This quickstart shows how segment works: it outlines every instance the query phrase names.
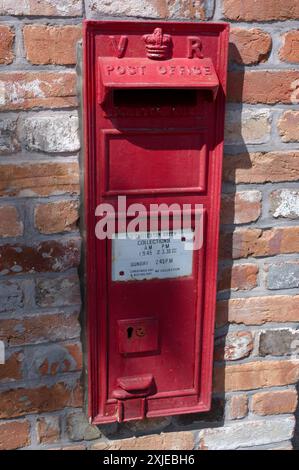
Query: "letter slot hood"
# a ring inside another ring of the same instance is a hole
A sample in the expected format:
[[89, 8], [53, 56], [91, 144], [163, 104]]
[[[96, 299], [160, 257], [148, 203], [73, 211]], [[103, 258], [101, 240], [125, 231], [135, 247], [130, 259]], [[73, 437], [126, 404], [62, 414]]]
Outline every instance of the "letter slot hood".
[[154, 61], [147, 58], [130, 58], [122, 59], [111, 57], [102, 57], [98, 59], [98, 70], [99, 74], [98, 85], [98, 100], [101, 105], [104, 101], [109, 90], [120, 89], [156, 89], [161, 88], [184, 89], [207, 90], [211, 92], [214, 100], [216, 98], [219, 82], [212, 60], [208, 58], [199, 59], [177, 58], [160, 61]]

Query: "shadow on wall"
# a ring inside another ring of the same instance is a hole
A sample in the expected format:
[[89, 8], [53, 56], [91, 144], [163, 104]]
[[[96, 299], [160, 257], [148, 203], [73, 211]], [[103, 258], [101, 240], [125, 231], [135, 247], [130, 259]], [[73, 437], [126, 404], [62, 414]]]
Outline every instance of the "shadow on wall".
[[[297, 407], [295, 413], [295, 420], [296, 420], [294, 436], [292, 440], [293, 449], [295, 450], [299, 450], [299, 402], [298, 400]], [[296, 387], [298, 398], [299, 396], [299, 383], [297, 383]]]
[[[220, 427], [224, 425], [226, 410], [226, 402], [224, 390], [224, 379], [223, 366], [226, 355], [225, 350], [225, 341], [228, 331], [228, 311], [221, 311], [221, 324], [216, 330], [215, 353], [215, 363], [214, 370], [217, 370], [215, 384], [211, 410], [208, 412], [182, 415], [171, 417], [164, 417], [158, 418], [119, 424], [102, 425], [98, 427], [103, 435], [112, 440], [136, 436], [140, 436], [162, 432], [169, 432]], [[231, 204], [229, 213], [226, 212], [226, 224], [223, 228], [227, 235], [220, 236], [220, 268], [225, 268], [225, 283], [227, 287], [224, 292], [221, 292], [221, 298], [228, 299], [230, 295], [229, 285], [231, 285], [232, 271], [232, 257], [233, 249], [232, 230], [235, 218], [235, 211], [234, 204]], [[242, 105], [234, 105], [234, 129], [237, 129], [239, 134], [236, 136], [237, 146], [231, 145], [225, 153], [229, 155], [234, 154], [242, 154], [242, 168], [250, 168], [251, 163], [247, 149], [241, 134], [241, 123]], [[232, 198], [236, 192], [235, 173], [237, 169], [234, 164], [230, 170], [230, 183], [223, 183], [223, 191], [228, 192]], [[235, 59], [239, 57], [241, 63], [241, 58], [235, 46], [230, 44], [231, 49], [230, 53]], [[244, 66], [237, 66], [243, 78], [244, 72]], [[221, 259], [221, 255], [225, 250], [225, 261]], [[240, 161], [239, 157], [236, 161], [240, 168]]]

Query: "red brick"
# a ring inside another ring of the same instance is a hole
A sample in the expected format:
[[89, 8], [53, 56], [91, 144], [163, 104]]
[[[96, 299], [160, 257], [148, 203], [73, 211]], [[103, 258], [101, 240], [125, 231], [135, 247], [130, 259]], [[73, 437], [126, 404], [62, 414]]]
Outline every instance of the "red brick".
[[252, 399], [252, 411], [257, 414], [262, 416], [267, 415], [273, 415], [287, 413], [294, 413], [296, 410], [298, 399], [296, 390], [284, 390], [282, 391], [275, 391], [263, 392], [255, 394]]
[[278, 103], [289, 104], [296, 104], [299, 100], [299, 71], [294, 70], [272, 71], [258, 70], [260, 71], [248, 71], [244, 72], [238, 71], [230, 72], [228, 78], [228, 101], [235, 102], [242, 102], [252, 104], [257, 104], [261, 103], [268, 104], [274, 104]]
[[250, 390], [261, 388], [288, 385], [296, 383], [299, 379], [299, 361], [287, 361], [266, 361], [254, 362], [232, 365], [228, 365], [220, 367], [215, 366], [214, 385], [214, 391], [217, 392], [227, 391]]
[[33, 108], [65, 108], [72, 107], [77, 105], [76, 90], [76, 75], [74, 71], [64, 72], [41, 72], [10, 72], [0, 73], [0, 111], [23, 109], [25, 110]]
[[15, 35], [12, 29], [8, 26], [4, 25], [0, 25], [0, 64], [7, 64], [5, 65], [12, 63], [14, 58], [13, 48], [14, 38]]
[[259, 0], [258, 2], [255, 0], [236, 0], [223, 0], [223, 10], [224, 16], [228, 19], [236, 21], [262, 21], [260, 22], [278, 20], [282, 21], [290, 19], [299, 19], [299, 5], [297, 0]]
[[231, 323], [251, 325], [261, 325], [268, 322], [286, 323], [289, 322], [299, 322], [299, 296], [276, 295], [276, 296], [255, 297], [247, 298], [237, 298], [218, 302], [217, 309], [216, 323], [218, 327], [225, 325], [227, 322]]
[[278, 130], [283, 142], [299, 142], [299, 111], [287, 110], [289, 111], [284, 112], [278, 122]]
[[234, 290], [248, 290], [252, 289], [257, 286], [257, 278], [259, 270], [258, 266], [254, 264], [244, 264], [240, 265], [236, 265], [223, 267], [219, 269], [218, 282], [218, 289], [219, 291], [231, 289]]
[[283, 35], [283, 45], [279, 52], [279, 56], [282, 61], [293, 63], [298, 63], [299, 61], [299, 30], [292, 30]]
[[234, 395], [229, 399], [228, 406], [228, 412], [230, 419], [241, 419], [245, 417], [248, 413], [248, 399], [247, 395], [243, 394], [239, 395]]
[[39, 413], [55, 411], [68, 407], [82, 407], [82, 390], [79, 382], [72, 386], [62, 382], [60, 382], [50, 386], [43, 385], [36, 388], [20, 388], [7, 390], [0, 393], [0, 418], [8, 418], [20, 416], [33, 413]]
[[222, 195], [221, 212], [221, 224], [236, 224], [247, 223], [255, 221], [259, 218], [261, 211], [261, 193], [258, 191], [239, 191], [241, 192], [224, 194]]
[[50, 444], [58, 441], [60, 437], [60, 433], [59, 418], [58, 416], [48, 416], [46, 417], [42, 417], [38, 418], [36, 425], [37, 439], [38, 444]]
[[237, 229], [232, 233], [225, 233], [220, 235], [220, 258], [236, 259], [240, 258], [273, 256], [278, 254], [297, 253], [299, 250], [299, 227], [295, 226], [283, 227], [265, 230], [259, 229]]
[[24, 43], [27, 60], [33, 64], [51, 64], [70, 65], [76, 63], [76, 46], [77, 42], [81, 37], [81, 26], [75, 26], [71, 25], [67, 26], [28, 25], [27, 25], [23, 28]]
[[39, 232], [45, 234], [49, 234], [63, 232], [67, 232], [75, 230], [79, 216], [78, 210], [79, 206], [78, 201], [59, 201], [54, 203], [41, 204], [37, 205], [35, 209], [35, 225]]
[[29, 421], [25, 420], [26, 421], [16, 421], [4, 422], [0, 423], [0, 433], [1, 437], [0, 442], [0, 450], [11, 450], [27, 446], [31, 444], [30, 435], [30, 425]]
[[23, 163], [15, 164], [13, 163], [0, 165], [1, 178], [0, 183], [0, 196], [18, 196], [22, 197], [39, 196], [45, 196], [69, 193], [79, 193], [79, 169], [77, 163], [47, 162], [41, 163]]
[[231, 29], [230, 34], [230, 40], [229, 55], [230, 61], [240, 64], [252, 65], [266, 61], [271, 51], [272, 41], [270, 34], [260, 29], [256, 28], [247, 29], [236, 27]]
[[156, 434], [147, 436], [135, 437], [112, 442], [100, 442], [92, 445], [91, 449], [94, 450], [161, 450], [192, 450], [194, 447], [194, 438], [192, 432], [176, 432]]
[[7, 205], [2, 205], [4, 206], [0, 206], [0, 237], [6, 238], [7, 237], [17, 237], [23, 234], [23, 224], [20, 220], [16, 207]]
[[[78, 311], [73, 313], [67, 314], [43, 314], [36, 316], [26, 316], [20, 319], [0, 319], [0, 339], [10, 346], [17, 346], [27, 344], [33, 344], [45, 342], [61, 341], [78, 337], [80, 333], [80, 329], [78, 321]], [[77, 355], [77, 351], [73, 350], [74, 356]]]
[[9, 274], [45, 272], [63, 272], [70, 268], [78, 266], [80, 259], [80, 243], [79, 239], [74, 239], [65, 241], [56, 241], [52, 240], [41, 242], [35, 245], [30, 246], [19, 244], [11, 245], [9, 244], [0, 246], [0, 271]]
[[282, 152], [257, 153], [247, 154], [242, 154], [224, 157], [224, 168], [223, 175], [225, 181], [236, 183], [261, 183], [272, 182], [293, 181], [297, 181], [299, 177], [299, 152], [295, 151], [287, 152], [280, 151]]
[[16, 352], [12, 354], [7, 358], [6, 359], [5, 364], [0, 364], [0, 382], [7, 382], [14, 381], [18, 380], [22, 378], [22, 368], [23, 354], [19, 352]]

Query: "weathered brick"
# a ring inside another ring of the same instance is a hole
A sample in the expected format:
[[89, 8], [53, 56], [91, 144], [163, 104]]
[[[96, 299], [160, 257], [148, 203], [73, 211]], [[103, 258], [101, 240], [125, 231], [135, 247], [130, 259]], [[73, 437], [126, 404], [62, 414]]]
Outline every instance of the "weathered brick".
[[[283, 451], [288, 450], [286, 451], [294, 450], [294, 447], [292, 441], [285, 441], [275, 445], [269, 449], [269, 447], [266, 448], [266, 450], [272, 450]], [[260, 449], [261, 449], [261, 447], [257, 448]]]
[[293, 63], [298, 63], [299, 61], [299, 30], [292, 30], [290, 31], [289, 31], [283, 35], [283, 45], [279, 52], [279, 56], [282, 61]]
[[73, 441], [92, 440], [96, 439], [101, 437], [101, 432], [97, 426], [90, 425], [87, 418], [85, 414], [81, 412], [76, 413], [70, 413], [67, 417], [67, 430], [69, 438]]
[[79, 381], [73, 384], [66, 383], [62, 381], [50, 386], [42, 385], [36, 388], [21, 388], [5, 390], [0, 393], [0, 418], [4, 418], [6, 419], [33, 413], [38, 413], [49, 412], [62, 409], [68, 406], [73, 407], [78, 407], [82, 406], [82, 390]]
[[[82, 350], [80, 342], [67, 342], [61, 343], [46, 344], [48, 345], [39, 344], [35, 347], [25, 348], [23, 350], [14, 353], [6, 354], [5, 363], [0, 368], [0, 382], [6, 383], [11, 382], [25, 378], [30, 380], [35, 379], [39, 379], [45, 376], [52, 376], [68, 372], [79, 371], [82, 369]], [[61, 326], [66, 330], [64, 336], [72, 336], [74, 328], [68, 319], [65, 325]], [[22, 323], [21, 321], [15, 328], [21, 328], [28, 326], [28, 322]], [[37, 343], [40, 339], [37, 336]], [[8, 328], [12, 326], [10, 322]], [[29, 334], [33, 334], [31, 329]], [[54, 339], [49, 337], [49, 340]], [[8, 342], [11, 339], [7, 338]], [[25, 337], [24, 341], [28, 340]]]
[[0, 207], [0, 237], [6, 238], [7, 237], [17, 237], [23, 235], [23, 224], [20, 219], [18, 212], [15, 206], [4, 205]]
[[224, 359], [228, 361], [238, 360], [249, 356], [253, 348], [253, 338], [251, 333], [246, 331], [241, 331], [237, 332], [232, 332], [227, 334], [225, 338]]
[[248, 413], [248, 399], [247, 395], [243, 394], [239, 394], [241, 395], [232, 395], [228, 401], [228, 412], [229, 418], [234, 420], [237, 419], [241, 419], [245, 417]]
[[221, 267], [218, 271], [218, 291], [229, 290], [248, 290], [252, 289], [257, 286], [258, 281], [257, 278], [259, 270], [257, 265], [248, 263], [248, 264], [237, 265]]
[[285, 218], [294, 219], [299, 217], [299, 191], [294, 190], [290, 189], [284, 189], [280, 190], [276, 190], [270, 194], [270, 212], [274, 218], [278, 218], [280, 217]]
[[76, 46], [77, 42], [81, 37], [81, 26], [70, 25], [66, 26], [29, 25], [26, 25], [23, 29], [24, 43], [27, 60], [33, 64], [53, 64], [68, 65], [76, 63]]
[[23, 16], [63, 16], [61, 17], [70, 16], [82, 16], [82, 0], [18, 0], [17, 2], [13, 0], [2, 0], [0, 7], [0, 15]]
[[240, 102], [252, 104], [274, 104], [279, 103], [290, 104], [294, 104], [298, 103], [299, 97], [299, 71], [293, 70], [268, 71], [262, 70], [257, 70], [253, 71], [247, 71], [243, 72], [237, 71], [230, 72], [228, 76], [228, 101], [235, 102]]
[[299, 347], [299, 332], [296, 331], [289, 328], [281, 329], [269, 330], [261, 331], [259, 339], [259, 355], [262, 356], [272, 355], [275, 356], [281, 356], [286, 355], [295, 354]]
[[244, 447], [250, 447], [260, 445], [264, 445], [283, 441], [292, 438], [295, 425], [295, 417], [279, 417], [268, 420], [266, 419], [254, 421], [247, 421], [245, 426], [244, 422], [234, 423], [226, 427], [221, 427], [213, 429], [207, 429], [200, 432], [200, 440], [199, 449], [214, 450], [232, 450]]
[[212, 397], [211, 407], [210, 411], [190, 414], [179, 415], [173, 418], [174, 422], [181, 426], [188, 426], [200, 423], [202, 426], [202, 423], [212, 423], [223, 422], [224, 417], [225, 413], [225, 401], [223, 397]]
[[254, 0], [247, 0], [245, 5], [244, 0], [223, 0], [223, 12], [225, 17], [231, 20], [238, 21], [255, 21], [260, 22], [278, 20], [282, 21], [290, 19], [299, 19], [299, 6], [297, 0], [261, 0], [257, 2]]
[[60, 437], [60, 433], [59, 416], [47, 416], [45, 417], [40, 417], [37, 419], [36, 426], [37, 442], [40, 444], [50, 444], [58, 441]]
[[23, 354], [20, 352], [16, 352], [11, 354], [10, 355], [10, 356], [5, 358], [5, 363], [0, 365], [0, 382], [12, 382], [18, 380], [22, 378], [22, 366]]
[[96, 18], [100, 15], [126, 16], [155, 18], [204, 19], [208, 16], [205, 11], [207, 6], [209, 6], [209, 0], [199, 0], [195, 2], [191, 2], [188, 0], [165, 0], [161, 1], [149, 0], [145, 2], [136, 2], [136, 0], [128, 0], [125, 2], [122, 0], [87, 0], [86, 5], [87, 11], [87, 15]]
[[30, 436], [30, 425], [29, 421], [26, 420], [22, 421], [18, 421], [0, 422], [0, 433], [1, 437], [0, 442], [0, 450], [11, 450], [23, 447], [30, 445], [31, 441]]
[[86, 445], [82, 444], [78, 445], [73, 445], [63, 446], [61, 449], [61, 450], [66, 451], [77, 451], [86, 450]]
[[5, 65], [12, 63], [14, 58], [13, 47], [14, 37], [15, 35], [12, 29], [8, 26], [4, 25], [0, 25], [0, 64], [7, 64]]
[[78, 131], [79, 125], [77, 114], [63, 112], [55, 113], [43, 115], [39, 114], [36, 116], [25, 118], [22, 125], [23, 142], [28, 150], [39, 151], [49, 153], [74, 152], [78, 151], [80, 148], [80, 143]]
[[79, 193], [79, 170], [77, 162], [43, 162], [41, 163], [12, 163], [0, 165], [1, 178], [0, 183], [0, 196], [18, 196], [23, 197], [46, 196], [70, 193]]
[[289, 390], [262, 392], [253, 395], [251, 408], [254, 413], [262, 416], [269, 415], [273, 415], [287, 413], [294, 413], [296, 409], [298, 400], [297, 394], [296, 390], [291, 389]]
[[275, 263], [264, 266], [267, 272], [267, 277], [266, 281], [267, 283], [267, 288], [271, 290], [284, 289], [295, 288], [299, 287], [299, 262], [293, 261], [288, 262]]
[[7, 110], [41, 108], [63, 108], [72, 107], [77, 105], [76, 90], [76, 75], [73, 71], [63, 72], [8, 72], [0, 73], [0, 111]]
[[47, 279], [40, 279], [36, 281], [36, 302], [39, 306], [44, 307], [52, 307], [72, 305], [81, 303], [79, 280], [78, 275], [72, 275], [72, 276]]
[[229, 391], [241, 391], [252, 390], [260, 388], [279, 386], [294, 384], [299, 380], [299, 360], [294, 360], [290, 361], [284, 360], [279, 361], [259, 361], [240, 364], [221, 366], [216, 366], [214, 369], [214, 391], [218, 392]]
[[287, 110], [289, 111], [284, 112], [278, 122], [278, 128], [282, 141], [287, 142], [299, 142], [299, 111]]
[[77, 224], [79, 217], [79, 202], [76, 200], [66, 200], [44, 204], [38, 204], [35, 209], [35, 225], [39, 232], [45, 234], [49, 234], [63, 232], [68, 232], [76, 229]]
[[299, 251], [299, 227], [293, 226], [289, 227], [282, 227], [265, 230], [259, 229], [237, 229], [232, 233], [227, 233], [221, 234], [220, 241], [220, 258], [227, 259], [225, 258], [231, 259], [246, 258], [250, 256], [257, 257], [273, 256], [277, 254], [286, 253], [295, 253]]
[[[9, 155], [18, 152], [20, 149], [20, 144], [19, 139], [17, 133], [17, 119], [9, 118], [1, 118], [0, 125], [0, 155]], [[0, 99], [1, 101], [1, 96]]]
[[46, 345], [40, 345], [36, 348], [30, 348], [30, 350], [25, 349], [25, 361], [27, 369], [27, 377], [30, 379], [39, 379], [43, 376], [51, 376], [72, 371], [79, 371], [82, 367], [82, 353], [81, 344], [77, 342], [73, 343], [63, 344], [57, 344], [57, 343]]
[[231, 110], [231, 109], [226, 112], [225, 137], [225, 144], [231, 145], [242, 144], [249, 144], [264, 143], [268, 142], [270, 138], [271, 122], [271, 115], [270, 111], [265, 109], [253, 110], [246, 109], [241, 111], [239, 110]]
[[[164, 429], [170, 425], [172, 421], [172, 417], [166, 416], [167, 417], [151, 418], [147, 418], [140, 420], [136, 420], [127, 422], [124, 427], [128, 432], [134, 435], [155, 434], [162, 432]], [[113, 427], [109, 427], [109, 431], [113, 435]], [[107, 433], [104, 434], [107, 436]]]
[[286, 323], [287, 322], [299, 322], [299, 296], [276, 295], [278, 296], [272, 296], [231, 299], [227, 301], [220, 301], [217, 305], [217, 313], [216, 320], [217, 326], [222, 326], [228, 322], [237, 324], [256, 325], [261, 325], [268, 322]]
[[194, 447], [194, 438], [192, 432], [182, 431], [184, 432], [178, 432], [164, 433], [153, 435], [139, 437], [135, 437], [112, 442], [102, 442], [96, 443], [91, 446], [91, 450], [163, 450], [192, 450]]
[[245, 28], [236, 27], [231, 29], [230, 34], [229, 57], [231, 61], [240, 64], [251, 65], [267, 61], [269, 55], [271, 51], [272, 41], [270, 34], [258, 28], [245, 29]]
[[0, 319], [0, 339], [4, 341], [9, 346], [17, 346], [27, 344], [34, 344], [48, 342], [62, 341], [79, 337], [80, 332], [80, 328], [78, 320], [78, 312], [66, 314], [44, 314], [36, 316], [26, 316], [21, 319]]
[[0, 313], [9, 313], [17, 311], [23, 308], [24, 304], [24, 294], [22, 284], [16, 281], [2, 280], [0, 283]]
[[299, 177], [299, 152], [294, 151], [290, 152], [265, 152], [227, 156], [224, 159], [224, 165], [223, 176], [225, 181], [236, 183], [261, 183], [272, 182], [297, 181]]
[[32, 246], [17, 244], [13, 245], [9, 244], [0, 246], [0, 273], [5, 274], [31, 273], [38, 272], [62, 272], [73, 267], [77, 267], [80, 260], [80, 239], [65, 240], [58, 241], [52, 240], [41, 242]]
[[261, 211], [261, 192], [253, 190], [251, 191], [241, 191], [234, 193], [228, 193], [222, 195], [221, 207], [221, 224], [238, 224], [247, 223], [255, 221], [259, 218]]

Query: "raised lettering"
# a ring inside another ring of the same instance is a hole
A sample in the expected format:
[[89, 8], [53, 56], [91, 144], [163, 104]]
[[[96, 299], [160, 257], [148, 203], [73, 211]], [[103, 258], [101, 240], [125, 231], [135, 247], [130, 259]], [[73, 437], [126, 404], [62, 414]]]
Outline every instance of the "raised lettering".
[[164, 75], [167, 74], [167, 70], [165, 66], [159, 66], [158, 69], [160, 74]]
[[202, 43], [200, 38], [196, 36], [191, 36], [187, 37], [187, 57], [191, 59], [192, 58], [195, 56], [199, 58], [203, 58], [202, 49]]
[[111, 73], [112, 71], [113, 73], [114, 68], [115, 67], [111, 65], [107, 65], [106, 69], [109, 76]]
[[125, 54], [128, 42], [128, 37], [124, 35], [122, 35], [117, 43], [115, 36], [109, 36], [110, 39], [115, 53], [118, 58], [122, 58]]
[[123, 75], [126, 74], [126, 70], [125, 67], [119, 66], [117, 67], [117, 71], [119, 75]]

